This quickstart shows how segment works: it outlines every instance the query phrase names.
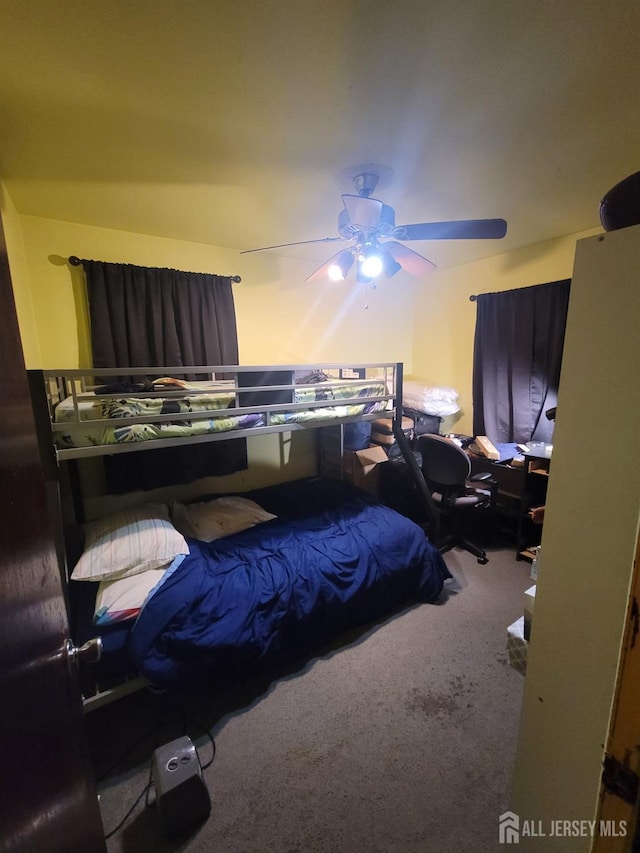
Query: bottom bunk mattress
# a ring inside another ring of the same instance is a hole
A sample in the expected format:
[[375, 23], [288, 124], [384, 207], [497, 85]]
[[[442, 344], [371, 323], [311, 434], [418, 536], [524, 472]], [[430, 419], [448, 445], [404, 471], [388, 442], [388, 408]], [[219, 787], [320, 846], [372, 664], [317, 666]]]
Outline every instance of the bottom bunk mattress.
[[275, 518], [243, 531], [208, 543], [187, 537], [190, 552], [151, 594], [127, 635], [127, 657], [139, 673], [157, 687], [174, 688], [216, 680], [269, 663], [281, 662], [316, 648], [347, 629], [371, 622], [411, 599], [430, 603], [439, 598], [449, 573], [441, 555], [417, 525], [348, 483], [317, 479], [257, 490], [248, 495]]

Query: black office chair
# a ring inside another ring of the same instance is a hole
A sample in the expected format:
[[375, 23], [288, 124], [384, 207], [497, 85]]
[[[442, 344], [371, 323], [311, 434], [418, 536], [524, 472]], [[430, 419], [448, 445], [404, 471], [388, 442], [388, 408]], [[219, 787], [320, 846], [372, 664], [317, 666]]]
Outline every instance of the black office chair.
[[418, 439], [418, 447], [421, 457], [421, 470], [434, 502], [441, 515], [441, 527], [446, 534], [436, 544], [442, 554], [455, 546], [468, 551], [476, 556], [480, 564], [487, 564], [488, 558], [485, 551], [465, 538], [463, 532], [465, 520], [479, 511], [494, 508], [497, 491], [497, 483], [488, 472], [471, 476], [471, 464], [468, 455], [452, 440], [437, 435], [425, 434]]

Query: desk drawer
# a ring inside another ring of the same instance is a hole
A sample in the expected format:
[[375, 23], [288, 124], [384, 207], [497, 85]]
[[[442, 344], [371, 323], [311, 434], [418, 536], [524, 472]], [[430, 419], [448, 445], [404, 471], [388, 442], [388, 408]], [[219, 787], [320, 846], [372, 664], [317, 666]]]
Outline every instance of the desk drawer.
[[522, 497], [524, 489], [525, 476], [525, 472], [523, 468], [516, 468], [505, 464], [501, 464], [485, 458], [475, 457], [471, 457], [471, 464], [472, 474], [489, 472], [498, 484], [498, 494], [501, 496], [514, 499], [519, 501]]

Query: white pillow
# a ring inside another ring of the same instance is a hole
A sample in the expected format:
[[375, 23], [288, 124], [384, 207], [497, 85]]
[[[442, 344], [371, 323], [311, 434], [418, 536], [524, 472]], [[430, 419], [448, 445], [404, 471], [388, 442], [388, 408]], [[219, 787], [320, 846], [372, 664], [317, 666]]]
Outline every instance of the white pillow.
[[93, 620], [96, 625], [108, 625], [136, 618], [153, 589], [164, 579], [169, 567], [174, 561], [160, 568], [148, 570], [135, 575], [114, 580], [109, 580], [100, 582], [97, 593]]
[[173, 523], [183, 535], [207, 542], [245, 530], [259, 523], [276, 518], [273, 514], [267, 512], [252, 500], [235, 496], [217, 498], [211, 501], [185, 505], [175, 502], [170, 506]]
[[85, 549], [71, 576], [72, 580], [85, 580], [96, 581], [121, 578], [168, 565], [178, 554], [189, 554], [189, 548], [183, 535], [172, 525], [167, 504], [144, 504], [89, 523], [85, 526]]
[[416, 381], [405, 381], [403, 387], [403, 403], [404, 407], [424, 412], [428, 414], [444, 417], [457, 413], [460, 409], [458, 392], [453, 388], [445, 386], [428, 386]]

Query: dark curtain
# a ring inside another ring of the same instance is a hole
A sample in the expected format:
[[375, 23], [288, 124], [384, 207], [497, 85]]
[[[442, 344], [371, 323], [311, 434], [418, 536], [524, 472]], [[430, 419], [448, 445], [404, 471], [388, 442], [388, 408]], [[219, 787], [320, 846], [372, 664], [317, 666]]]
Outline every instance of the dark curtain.
[[[87, 283], [94, 367], [187, 367], [197, 365], [238, 364], [238, 346], [234, 302], [230, 277], [93, 261], [83, 261]], [[195, 444], [104, 457], [108, 492], [121, 492], [190, 482], [203, 477], [224, 475], [247, 468], [246, 440], [236, 439], [230, 441]], [[202, 377], [186, 370], [174, 375], [191, 380]]]
[[229, 277], [92, 261], [85, 261], [90, 312], [94, 367], [127, 367], [238, 364], [237, 332], [232, 287]]
[[473, 378], [473, 427], [475, 435], [486, 435], [495, 443], [538, 441], [552, 442], [554, 421], [547, 418], [545, 412], [556, 406], [570, 289], [570, 279], [520, 289], [479, 295], [476, 299], [477, 311], [474, 345]]

